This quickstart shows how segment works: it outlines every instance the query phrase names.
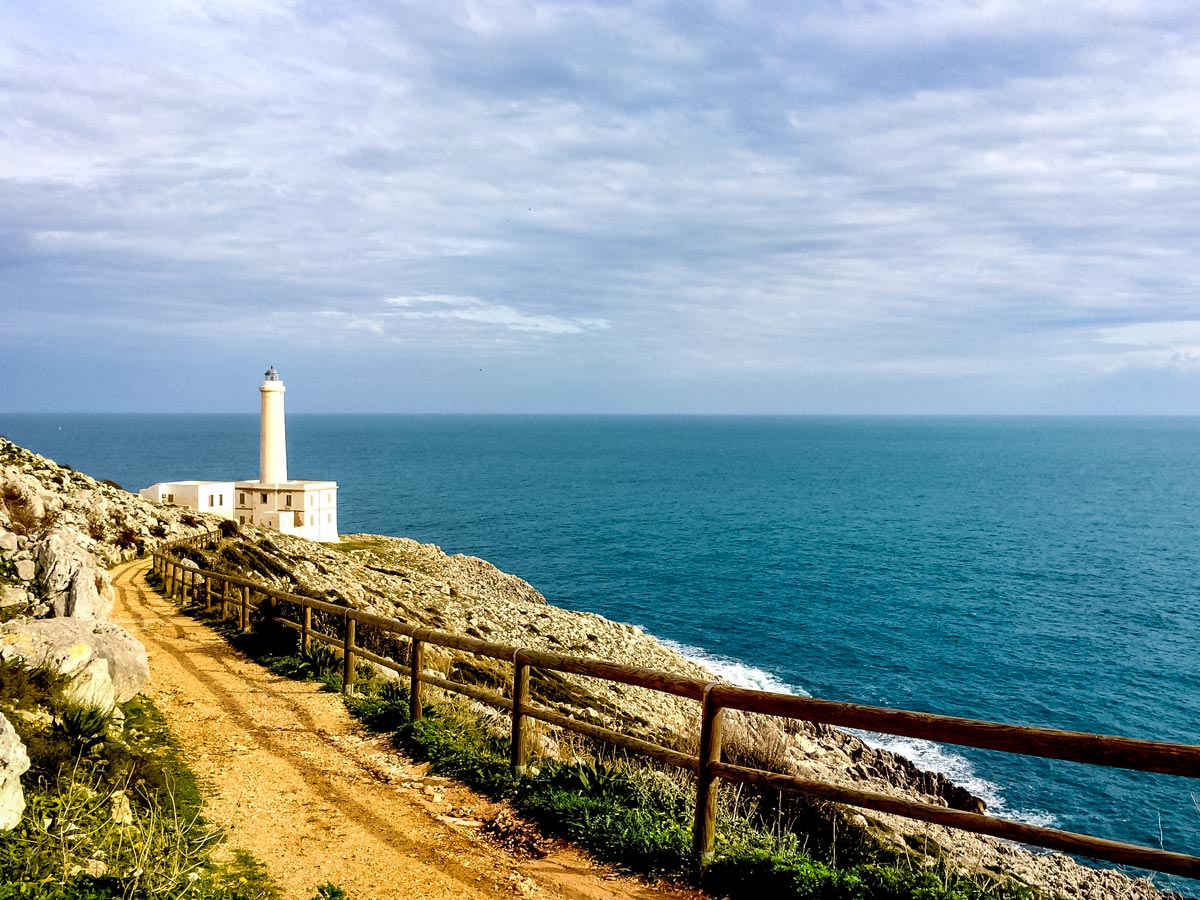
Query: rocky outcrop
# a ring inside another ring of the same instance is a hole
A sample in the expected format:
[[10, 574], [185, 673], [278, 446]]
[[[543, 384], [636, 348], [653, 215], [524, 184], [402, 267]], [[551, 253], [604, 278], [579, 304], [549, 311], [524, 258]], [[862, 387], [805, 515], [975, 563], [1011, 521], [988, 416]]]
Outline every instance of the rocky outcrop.
[[[225, 541], [206, 551], [189, 548], [205, 568], [234, 571], [280, 588], [416, 623], [510, 645], [573, 653], [709, 679], [716, 676], [633, 626], [554, 606], [531, 586], [477, 558], [445, 555], [438, 547], [405, 539], [367, 535], [347, 535], [339, 545], [325, 545], [247, 527], [238, 541]], [[856, 736], [830, 727], [732, 712], [725, 725], [725, 748], [732, 761], [787, 771], [828, 783], [981, 812], [983, 802], [938, 774], [922, 771], [905, 758], [867, 745]], [[838, 838], [856, 830], [878, 843], [905, 849], [920, 845], [966, 869], [1009, 874], [1017, 880], [1078, 900], [1162, 900], [1163, 896], [1145, 879], [1132, 879], [1115, 871], [1091, 869], [1059, 854], [1036, 854], [1009, 843], [882, 814], [824, 809], [817, 814], [838, 816]], [[689, 750], [698, 730], [698, 708], [694, 703], [649, 691], [566, 676], [533, 680], [534, 697], [576, 717]], [[511, 676], [509, 668], [426, 645], [426, 664], [462, 679], [501, 687]], [[544, 752], [555, 751], [553, 731], [540, 731]], [[370, 640], [360, 629], [359, 640]]]
[[21, 620], [0, 626], [0, 657], [18, 656], [32, 667], [45, 665], [67, 675], [95, 662], [103, 663], [114, 701], [119, 703], [132, 699], [149, 679], [148, 655], [144, 646], [126, 630], [115, 624], [66, 618], [38, 620]]
[[[147, 678], [144, 649], [127, 644], [114, 627], [80, 619], [106, 616], [112, 590], [102, 569], [154, 545], [213, 529], [220, 519], [153, 503], [58, 465], [0, 438], [0, 621], [16, 612], [58, 618], [36, 622], [25, 619], [0, 629], [0, 656], [13, 655], [70, 674], [72, 699], [105, 708], [133, 694]], [[243, 540], [225, 541], [203, 559], [203, 567], [235, 571], [279, 587], [412, 622], [511, 645], [573, 653], [709, 679], [714, 675], [633, 626], [554, 606], [531, 586], [477, 558], [445, 555], [438, 547], [403, 539], [365, 535], [351, 536], [336, 546], [250, 529]], [[751, 764], [763, 763], [831, 783], [967, 809], [979, 809], [980, 801], [935, 773], [923, 772], [902, 757], [869, 747], [855, 736], [829, 727], [732, 714], [725, 728], [729, 755]], [[1084, 867], [1064, 856], [1033, 854], [1010, 844], [884, 815], [849, 813], [838, 824], [902, 847], [926, 842], [965, 868], [1003, 873], [1074, 899], [1162, 900], [1149, 882]], [[575, 717], [687, 748], [697, 731], [698, 712], [695, 703], [631, 687], [590, 683], [580, 677], [547, 675], [533, 681], [535, 697]], [[510, 676], [505, 667], [427, 647], [427, 663], [461, 679], [500, 685]], [[547, 751], [553, 751], [553, 732], [542, 731]], [[5, 771], [0, 749], [0, 780]]]
[[[115, 595], [106, 568], [155, 544], [212, 529], [219, 520], [181, 509], [157, 506], [110, 483], [101, 483], [0, 438], [0, 624], [0, 660], [20, 659], [33, 668], [46, 667], [67, 676], [66, 702], [119, 713], [115, 705], [132, 698], [149, 677], [146, 649], [123, 629], [107, 623]], [[0, 716], [0, 827], [11, 827], [19, 820], [23, 806], [19, 776], [29, 767], [29, 759], [7, 720]]]
[[39, 589], [55, 616], [83, 619], [107, 619], [112, 609], [113, 591], [110, 578], [69, 532], [54, 531], [36, 545], [36, 576]]
[[38, 620], [19, 620], [0, 626], [0, 660], [19, 659], [31, 668], [47, 668], [70, 678], [67, 699], [77, 704], [111, 710], [118, 703], [130, 700], [149, 679], [148, 657], [144, 646], [123, 629], [114, 624], [65, 618]]
[[0, 712], [0, 830], [10, 830], [18, 824], [25, 809], [25, 801], [19, 777], [30, 768], [30, 761], [25, 748], [16, 731], [6, 717]]
[[105, 569], [151, 546], [214, 528], [220, 519], [179, 508], [156, 505], [111, 483], [100, 482], [0, 438], [0, 622], [16, 615], [69, 617], [104, 620], [112, 608], [113, 592]]

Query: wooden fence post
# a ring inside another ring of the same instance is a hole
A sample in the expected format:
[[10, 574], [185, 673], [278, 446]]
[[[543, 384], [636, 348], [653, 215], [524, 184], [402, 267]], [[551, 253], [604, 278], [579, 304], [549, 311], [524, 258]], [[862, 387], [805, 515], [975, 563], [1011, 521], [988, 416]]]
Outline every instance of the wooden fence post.
[[228, 614], [229, 593], [230, 583], [228, 579], [224, 579], [222, 583], [220, 610], [220, 617], [223, 622], [227, 618]]
[[421, 688], [420, 673], [423, 667], [423, 643], [414, 636], [411, 640], [410, 665], [410, 720], [414, 722], [419, 721], [422, 716]]
[[514, 655], [514, 677], [512, 697], [511, 763], [515, 774], [524, 775], [527, 771], [527, 748], [528, 740], [524, 710], [529, 702], [529, 666], [522, 657], [522, 651], [518, 649]]
[[239, 629], [244, 632], [248, 630], [249, 626], [249, 612], [251, 588], [247, 585], [243, 585], [241, 595], [241, 605], [239, 619]]
[[309, 651], [311, 639], [310, 634], [312, 623], [312, 608], [308, 606], [304, 606], [303, 611], [301, 637], [301, 652], [306, 653]]
[[714, 854], [715, 831], [717, 807], [717, 781], [711, 770], [711, 764], [720, 760], [721, 753], [723, 709], [719, 707], [713, 699], [712, 692], [716, 682], [706, 685], [703, 701], [698, 764], [696, 805], [693, 832], [693, 853], [701, 867], [712, 861]]
[[165, 596], [170, 599], [173, 595], [174, 564], [171, 562], [165, 563], [164, 580], [164, 584]]
[[212, 581], [211, 576], [204, 579], [204, 603], [205, 611], [207, 612], [211, 610], [212, 600]]
[[355, 674], [353, 653], [356, 630], [356, 620], [348, 615], [346, 619], [343, 654], [343, 680], [342, 693], [351, 695], [354, 686]]

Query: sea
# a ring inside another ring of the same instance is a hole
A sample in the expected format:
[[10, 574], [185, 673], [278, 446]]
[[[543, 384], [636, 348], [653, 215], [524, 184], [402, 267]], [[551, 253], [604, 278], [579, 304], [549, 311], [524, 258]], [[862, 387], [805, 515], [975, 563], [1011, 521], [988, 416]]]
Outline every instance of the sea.
[[[633, 623], [741, 685], [831, 699], [1012, 723], [1200, 745], [1200, 418], [1074, 417], [825, 417], [290, 415], [286, 424], [290, 476], [338, 481], [340, 531], [405, 536], [487, 560], [531, 582], [554, 604]], [[944, 774], [984, 798], [993, 814], [1186, 853], [1200, 853], [1200, 782], [873, 735], [869, 739]], [[256, 478], [257, 415], [0, 415], [0, 435], [77, 469], [135, 491], [159, 480]]]

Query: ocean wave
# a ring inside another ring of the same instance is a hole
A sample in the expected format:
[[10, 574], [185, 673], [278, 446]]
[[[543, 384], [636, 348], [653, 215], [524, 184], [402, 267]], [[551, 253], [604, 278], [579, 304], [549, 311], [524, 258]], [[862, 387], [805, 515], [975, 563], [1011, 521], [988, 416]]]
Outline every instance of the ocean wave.
[[659, 639], [661, 643], [688, 659], [705, 667], [720, 677], [738, 686], [776, 693], [785, 693], [807, 697], [812, 695], [800, 687], [786, 682], [766, 670], [749, 665], [739, 660], [710, 652], [703, 649], [667, 639]]
[[951, 781], [986, 802], [989, 815], [1036, 826], [1051, 827], [1057, 824], [1056, 816], [1046, 811], [1015, 809], [1010, 808], [998, 785], [978, 774], [970, 760], [942, 745], [926, 740], [846, 729], [874, 748], [886, 750], [909, 760], [922, 769], [944, 775]]
[[[1031, 825], [1052, 827], [1058, 823], [1056, 817], [1047, 811], [1014, 809], [1009, 807], [998, 785], [979, 775], [970, 760], [942, 745], [926, 740], [845, 729], [874, 748], [886, 750], [907, 759], [923, 770], [939, 773], [984, 801], [991, 815]], [[812, 695], [799, 686], [786, 682], [770, 672], [739, 660], [667, 639], [660, 639], [663, 644], [737, 686], [778, 693], [788, 693], [806, 697]]]

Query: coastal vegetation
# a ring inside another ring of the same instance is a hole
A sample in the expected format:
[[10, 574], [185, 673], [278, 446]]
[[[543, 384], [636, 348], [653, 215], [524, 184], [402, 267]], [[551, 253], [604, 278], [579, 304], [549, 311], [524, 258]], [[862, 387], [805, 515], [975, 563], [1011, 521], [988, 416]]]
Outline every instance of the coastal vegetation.
[[[417, 723], [408, 721], [407, 691], [361, 665], [352, 710], [411, 755], [499, 800], [522, 825], [487, 822], [484, 830], [537, 853], [533, 822], [547, 834], [568, 837], [602, 859], [656, 876], [702, 883], [712, 892], [762, 890], [773, 896], [859, 898], [1005, 898], [1056, 896], [1133, 900], [1160, 896], [1149, 882], [1078, 865], [1062, 855], [1038, 855], [1004, 844], [877, 816], [827, 802], [733, 788], [723, 789], [716, 859], [701, 872], [691, 862], [693, 786], [689, 777], [534, 724], [535, 768], [513, 775], [502, 715], [475, 704], [435, 704]], [[0, 441], [0, 601], [0, 615], [13, 627], [107, 619], [114, 593], [104, 568], [162, 542], [196, 538], [191, 547], [173, 544], [172, 552], [201, 568], [238, 574], [270, 588], [510, 646], [560, 651], [699, 677], [713, 675], [634, 626], [553, 606], [527, 583], [480, 560], [405, 539], [359, 535], [332, 547], [151, 504]], [[206, 847], [198, 811], [187, 806], [173, 778], [159, 783], [104, 760], [142, 739], [137, 699], [145, 673], [123, 690], [117, 716], [59, 701], [56, 713], [0, 705], [20, 722], [31, 754], [47, 760], [24, 777], [30, 814], [4, 843], [4, 877], [21, 886], [17, 896], [171, 896], [177, 881], [151, 891], [149, 870], [129, 854], [166, 843], [187, 850], [174, 871], [204, 857], [185, 895], [231, 896], [252, 890], [251, 863], [216, 840]], [[963, 789], [836, 729], [799, 722], [787, 727], [746, 716], [725, 724], [728, 760], [844, 783], [969, 809], [973, 799]], [[535, 670], [529, 682], [533, 701], [583, 722], [610, 727], [693, 754], [697, 711], [693, 702], [638, 688], [598, 687], [569, 675]], [[288, 674], [340, 687], [341, 659], [321, 643], [299, 654], [294, 635], [271, 622], [272, 600], [253, 605], [253, 633], [235, 638]], [[494, 693], [512, 680], [512, 670], [428, 644], [422, 669]], [[357, 647], [407, 665], [407, 641], [388, 642], [387, 630], [363, 628], [354, 639]], [[166, 838], [149, 833], [109, 848], [104, 841], [125, 839], [142, 819], [168, 829]], [[317, 611], [312, 628], [337, 635], [342, 617]], [[46, 677], [37, 674], [8, 678], [16, 685]], [[121, 631], [107, 622], [97, 632]], [[134, 731], [123, 735], [121, 717]]]
[[[557, 758], [542, 758], [523, 775], [512, 772], [509, 740], [496, 725], [496, 714], [480, 706], [448, 698], [424, 706], [421, 720], [410, 721], [408, 688], [364, 664], [359, 667], [354, 693], [344, 697], [348, 710], [372, 731], [391, 735], [394, 745], [414, 758], [428, 762], [433, 773], [450, 777], [510, 806], [523, 822], [535, 825], [541, 835], [569, 840], [600, 860], [643, 875], [694, 884], [717, 896], [762, 895], [783, 898], [824, 900], [1050, 900], [1051, 896], [1028, 886], [957, 866], [933, 845], [889, 852], [852, 840], [815, 847], [782, 812], [781, 800], [746, 791], [722, 793], [716, 860], [701, 869], [694, 864], [690, 846], [695, 787], [690, 777], [646, 760], [617, 753], [581, 738], [562, 743]], [[318, 642], [302, 652], [293, 635], [258, 618], [255, 629], [244, 634], [214, 618], [213, 622], [239, 648], [280, 675], [319, 682], [332, 691], [342, 690], [341, 660], [333, 651]], [[484, 827], [512, 848], [537, 856], [545, 837], [530, 836], [528, 827], [499, 818]]]
[[30, 768], [23, 780], [26, 809], [16, 828], [0, 833], [0, 900], [11, 898], [94, 900], [105, 898], [195, 898], [199, 900], [276, 900], [280, 893], [260, 863], [248, 854], [224, 847], [221, 832], [204, 821], [200, 791], [161, 715], [150, 701], [141, 695], [110, 710], [70, 702], [64, 675], [13, 659], [0, 661], [0, 710], [11, 722], [28, 753]]

